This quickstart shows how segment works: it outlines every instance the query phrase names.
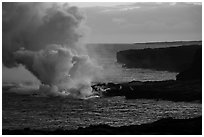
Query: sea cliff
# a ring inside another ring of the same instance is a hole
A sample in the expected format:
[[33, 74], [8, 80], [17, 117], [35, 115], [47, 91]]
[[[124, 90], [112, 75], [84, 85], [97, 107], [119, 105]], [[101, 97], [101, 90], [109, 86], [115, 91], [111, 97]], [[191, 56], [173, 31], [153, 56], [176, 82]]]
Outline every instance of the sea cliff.
[[201, 49], [202, 45], [190, 45], [186, 46], [171, 47], [165, 48], [157, 48], [151, 49], [153, 48], [139, 49], [133, 49], [121, 51], [117, 52], [117, 62], [124, 65], [123, 66], [123, 67], [132, 68], [140, 68], [151, 69], [168, 71], [179, 72], [185, 70], [185, 69], [190, 67], [190, 66], [193, 61], [194, 55], [198, 49]]

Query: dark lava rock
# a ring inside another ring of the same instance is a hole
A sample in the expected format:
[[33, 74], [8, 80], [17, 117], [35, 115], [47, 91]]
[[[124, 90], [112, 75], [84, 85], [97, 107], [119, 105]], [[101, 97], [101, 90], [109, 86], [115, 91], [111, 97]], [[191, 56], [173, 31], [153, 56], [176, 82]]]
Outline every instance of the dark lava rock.
[[194, 59], [190, 67], [188, 67], [190, 68], [186, 70], [181, 72], [176, 76], [177, 80], [192, 80], [197, 79], [202, 80], [202, 48], [201, 48], [197, 50], [194, 56]]
[[150, 49], [152, 48], [140, 49], [133, 49], [121, 51], [117, 52], [117, 62], [123, 64], [124, 67], [131, 68], [144, 68], [149, 69], [162, 70], [178, 72], [182, 71], [190, 66], [192, 61], [193, 61], [193, 57], [197, 49], [201, 48], [201, 45], [191, 45], [189, 46], [182, 46], [174, 47], [162, 48], [158, 48]]
[[[128, 83], [114, 84], [106, 84], [103, 88], [108, 90], [104, 90], [101, 94], [102, 96], [106, 97], [121, 96], [125, 96], [127, 100], [128, 99], [153, 99], [160, 100], [181, 101], [196, 101], [201, 102], [202, 100], [202, 81], [200, 80], [180, 81], [173, 80], [170, 80], [166, 81], [150, 81], [146, 82], [134, 81]], [[94, 84], [93, 88], [95, 89], [94, 86], [98, 86]]]

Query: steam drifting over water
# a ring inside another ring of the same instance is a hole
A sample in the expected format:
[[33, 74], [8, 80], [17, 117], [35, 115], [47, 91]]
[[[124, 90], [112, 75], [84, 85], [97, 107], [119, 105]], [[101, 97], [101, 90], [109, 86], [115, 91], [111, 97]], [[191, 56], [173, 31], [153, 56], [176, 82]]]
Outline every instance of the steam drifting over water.
[[67, 4], [47, 3], [3, 3], [3, 62], [6, 67], [15, 67], [21, 64], [23, 65], [42, 82], [38, 90], [46, 94], [57, 95], [69, 95], [80, 98], [85, 98], [88, 96], [92, 95], [91, 82], [99, 77], [100, 68], [93, 59], [89, 58], [82, 40], [84, 34], [83, 29], [83, 23], [84, 17], [76, 7], [71, 7]]

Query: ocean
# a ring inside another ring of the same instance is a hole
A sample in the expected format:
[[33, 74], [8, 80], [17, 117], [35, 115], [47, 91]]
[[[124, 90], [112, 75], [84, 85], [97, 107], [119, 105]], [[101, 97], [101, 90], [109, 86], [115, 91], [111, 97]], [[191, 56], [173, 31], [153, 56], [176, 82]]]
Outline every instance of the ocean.
[[35, 97], [27, 95], [16, 94], [12, 93], [3, 93], [3, 98], [2, 105], [3, 109], [2, 114], [2, 129], [21, 129], [25, 128], [38, 129], [45, 129], [54, 130], [59, 128], [66, 129], [75, 129], [79, 127], [86, 127], [90, 125], [107, 124], [112, 126], [137, 125], [141, 124], [155, 121], [159, 119], [169, 117], [183, 119], [195, 117], [202, 115], [202, 104], [181, 102], [163, 101], [149, 100], [143, 99], [127, 100], [123, 97], [96, 98], [86, 100], [82, 100], [70, 98], [54, 97]]
[[[158, 100], [137, 99], [131, 100], [127, 100], [123, 97], [112, 97], [94, 98], [85, 100], [66, 97], [48, 97], [34, 96], [27, 94], [17, 94], [12, 92], [8, 92], [3, 88], [2, 101], [2, 129], [21, 129], [25, 128], [38, 129], [47, 129], [52, 130], [60, 128], [67, 129], [76, 129], [79, 127], [86, 127], [90, 125], [105, 124], [113, 126], [138, 125], [155, 121], [164, 118], [171, 117], [177, 119], [183, 119], [196, 117], [202, 115], [202, 104], [194, 102], [189, 103], [185, 102], [177, 102]], [[124, 50], [124, 46], [121, 48], [114, 46], [104, 47], [92, 46], [89, 51], [93, 57], [97, 60], [98, 64], [104, 66], [104, 80], [94, 82], [112, 82], [116, 83], [125, 82], [129, 82], [133, 80], [140, 81], [155, 81], [175, 79], [177, 74], [176, 72], [160, 71], [145, 69], [134, 69], [122, 68], [120, 64], [117, 63], [115, 56], [116, 52], [120, 50]], [[128, 49], [128, 45], [125, 49]]]

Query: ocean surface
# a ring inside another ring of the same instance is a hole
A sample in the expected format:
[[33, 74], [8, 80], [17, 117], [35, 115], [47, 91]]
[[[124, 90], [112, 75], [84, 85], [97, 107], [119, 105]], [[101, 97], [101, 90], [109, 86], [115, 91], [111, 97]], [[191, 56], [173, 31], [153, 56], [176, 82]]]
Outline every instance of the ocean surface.
[[[29, 94], [17, 94], [13, 92], [9, 92], [5, 89], [3, 89], [2, 100], [2, 129], [22, 129], [28, 127], [32, 129], [55, 129], [59, 128], [68, 129], [75, 129], [79, 127], [86, 127], [90, 125], [105, 124], [113, 126], [138, 125], [155, 121], [162, 118], [170, 117], [182, 119], [197, 117], [202, 115], [202, 104], [197, 103], [177, 102], [157, 100], [147, 100], [143, 99], [127, 100], [123, 97], [94, 98], [85, 100], [71, 98], [69, 97], [47, 97], [33, 96]], [[100, 47], [92, 46], [89, 50], [91, 57], [93, 57], [97, 60], [98, 64], [104, 67], [103, 75], [104, 75], [100, 82], [112, 82], [116, 83], [123, 82], [128, 82], [133, 80], [144, 81], [154, 81], [174, 79], [176, 78], [176, 73], [165, 71], [157, 71], [145, 69], [132, 69], [122, 68], [120, 64], [117, 63], [115, 55], [117, 51], [127, 49], [132, 47], [123, 48], [124, 46], [107, 46], [102, 47], [100, 44]]]
[[90, 125], [107, 124], [113, 126], [135, 125], [139, 125], [145, 123], [152, 122], [162, 118], [170, 117], [182, 119], [196, 117], [202, 115], [202, 104], [181, 102], [146, 100], [137, 99], [135, 100], [127, 100], [123, 97], [99, 98], [95, 98], [86, 100], [82, 100], [70, 98], [54, 97], [35, 97], [28, 95], [23, 95], [5, 92], [3, 95], [3, 99], [2, 104], [3, 108], [2, 115], [2, 129], [22, 129], [28, 127], [32, 129], [46, 129], [53, 130], [58, 128], [69, 129], [75, 129], [79, 127], [86, 127]]

